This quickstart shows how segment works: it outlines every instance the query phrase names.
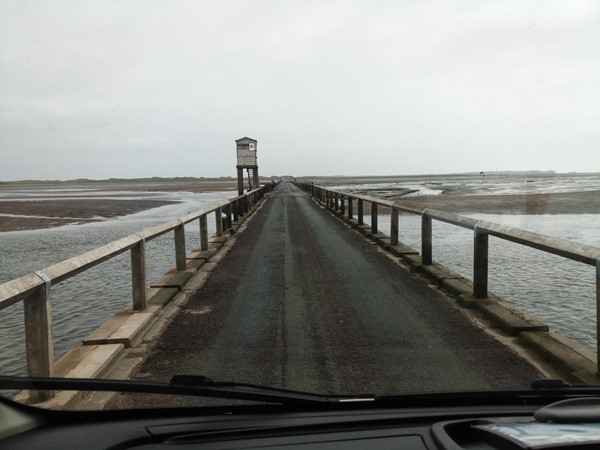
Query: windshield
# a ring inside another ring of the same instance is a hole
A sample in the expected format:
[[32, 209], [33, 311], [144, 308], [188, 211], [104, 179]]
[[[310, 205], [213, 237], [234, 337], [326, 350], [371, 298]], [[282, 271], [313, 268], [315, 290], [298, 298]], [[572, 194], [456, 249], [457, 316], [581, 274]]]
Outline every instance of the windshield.
[[[528, 389], [532, 380], [546, 377], [586, 383], [597, 375], [597, 323], [600, 192], [600, 7], [597, 2], [572, 0], [542, 2], [238, 1], [0, 1], [0, 375], [43, 378], [111, 379], [167, 383], [177, 375], [205, 376], [216, 382], [238, 382], [336, 396], [405, 394]], [[139, 394], [85, 395], [63, 386], [36, 390], [0, 387], [6, 397], [51, 408], [129, 408], [237, 403], [255, 398]], [[206, 378], [177, 378], [206, 387]]]

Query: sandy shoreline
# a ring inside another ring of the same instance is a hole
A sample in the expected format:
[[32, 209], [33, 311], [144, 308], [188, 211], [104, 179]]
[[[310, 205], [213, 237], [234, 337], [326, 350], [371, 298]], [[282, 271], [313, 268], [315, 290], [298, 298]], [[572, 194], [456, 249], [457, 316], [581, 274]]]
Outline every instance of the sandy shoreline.
[[427, 195], [394, 200], [400, 205], [404, 205], [416, 208], [429, 208], [460, 213], [523, 214], [600, 214], [600, 191], [586, 191], [582, 192], [576, 192], [541, 194], [478, 195]]
[[50, 200], [36, 201], [0, 201], [0, 214], [6, 214], [11, 216], [0, 215], [0, 232], [9, 231], [14, 231], [55, 227], [75, 223], [86, 223], [131, 214], [145, 210], [179, 202], [173, 201], [151, 200], [146, 199], [134, 200], [124, 199], [120, 200], [94, 199], [85, 198], [81, 199]]
[[[0, 232], [50, 228], [70, 224], [92, 222], [136, 213], [141, 211], [179, 202], [175, 201], [143, 198], [145, 192], [172, 192], [176, 191], [201, 192], [232, 191], [232, 198], [236, 195], [237, 184], [235, 180], [225, 179], [224, 180], [190, 181], [164, 180], [154, 182], [126, 181], [70, 182], [31, 182], [3, 183], [0, 187]], [[87, 193], [80, 198], [70, 197], [71, 192]], [[127, 192], [127, 198], [119, 198], [118, 192]], [[37, 200], [36, 195], [54, 197]], [[110, 196], [115, 198], [106, 199], [107, 192], [111, 192]], [[139, 199], [131, 198], [140, 195]], [[1, 198], [4, 192], [5, 199]]]
[[[10, 200], [0, 200], [0, 232], [47, 228], [76, 223], [83, 223], [136, 213], [145, 210], [177, 202], [167, 200], [139, 199], [119, 199], [93, 198], [103, 191], [143, 191], [160, 192], [187, 191], [191, 192], [232, 191], [232, 197], [235, 196], [235, 185], [230, 179], [224, 181], [139, 183], [97, 183], [89, 186], [84, 184], [60, 185], [60, 189], [89, 190], [89, 197], [61, 199], [59, 193], [55, 199], [38, 200], [29, 196], [27, 200], [19, 198], [20, 193], [26, 194], [29, 188], [33, 192], [48, 190], [51, 193], [56, 186], [52, 184], [44, 185], [37, 184], [28, 186], [20, 184]], [[464, 195], [453, 193], [407, 197], [399, 196], [387, 199], [412, 208], [430, 208], [466, 214], [473, 213], [516, 214], [600, 214], [600, 191], [571, 192], [544, 194], [474, 195]]]

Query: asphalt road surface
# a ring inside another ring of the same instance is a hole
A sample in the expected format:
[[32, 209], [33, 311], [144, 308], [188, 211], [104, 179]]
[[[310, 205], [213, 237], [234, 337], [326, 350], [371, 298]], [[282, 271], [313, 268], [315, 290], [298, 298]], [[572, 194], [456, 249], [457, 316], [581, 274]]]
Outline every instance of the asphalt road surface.
[[165, 330], [159, 341], [135, 375], [135, 379], [168, 381], [173, 374], [202, 374], [217, 380], [256, 383], [324, 393], [398, 393], [510, 388], [526, 388], [538, 375], [530, 365], [480, 330], [450, 305], [449, 300], [382, 254], [368, 241], [313, 202], [308, 195], [289, 183], [283, 182], [272, 193], [204, 286], [190, 300]]

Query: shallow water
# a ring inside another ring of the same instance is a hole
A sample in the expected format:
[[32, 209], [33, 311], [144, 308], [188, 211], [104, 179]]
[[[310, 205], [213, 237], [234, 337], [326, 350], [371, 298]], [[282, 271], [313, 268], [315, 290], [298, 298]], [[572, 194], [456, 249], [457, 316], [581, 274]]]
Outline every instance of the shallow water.
[[[491, 237], [489, 246], [489, 290], [549, 324], [551, 331], [559, 332], [592, 349], [596, 349], [596, 301], [595, 296], [596, 268], [497, 238]], [[390, 186], [394, 188], [409, 187], [425, 194], [432, 189], [467, 195], [494, 195], [551, 193], [593, 191], [600, 190], [600, 174], [565, 174], [555, 175], [539, 173], [527, 176], [520, 174], [492, 174], [485, 177], [471, 176], [429, 176], [418, 179], [412, 178], [407, 182], [400, 180], [388, 183], [379, 183], [374, 187], [384, 194]], [[600, 247], [600, 214], [523, 215], [477, 214], [464, 213], [469, 216], [593, 246]], [[435, 261], [472, 280], [473, 264], [473, 231], [434, 220], [433, 227], [433, 257]], [[399, 240], [421, 252], [420, 217], [412, 215], [400, 215]], [[382, 215], [378, 219], [379, 229], [389, 234], [390, 226], [389, 216]], [[358, 190], [370, 184], [335, 186], [339, 189]], [[365, 222], [370, 224], [370, 218], [365, 215]]]
[[[0, 259], [0, 284], [10, 280], [88, 251], [125, 236], [211, 206], [235, 196], [233, 192], [220, 192], [200, 193], [179, 192], [159, 195], [150, 193], [146, 197], [180, 200], [180, 204], [172, 204], [126, 216], [98, 222], [47, 229], [0, 233], [0, 245], [2, 252]], [[59, 357], [72, 347], [78, 344], [96, 328], [131, 300], [130, 262], [129, 251], [52, 287], [51, 291], [55, 358]], [[24, 358], [25, 349], [22, 305], [18, 303], [0, 312], [0, 372], [7, 374], [25, 374]], [[175, 265], [175, 254], [173, 232], [146, 243], [147, 269], [148, 285]], [[185, 225], [187, 252], [199, 246], [199, 229], [198, 220]], [[208, 216], [209, 235], [215, 232], [214, 213]]]
[[367, 191], [374, 196], [384, 196], [397, 193], [398, 190], [404, 188], [417, 191], [407, 196], [424, 195], [436, 195], [444, 193], [463, 195], [497, 195], [528, 194], [545, 194], [591, 191], [600, 190], [600, 174], [556, 174], [536, 173], [528, 175], [517, 173], [513, 174], [493, 173], [482, 177], [478, 175], [438, 175], [399, 177], [395, 180], [383, 182], [379, 181], [349, 184], [345, 182], [333, 183], [328, 183], [333, 189], [356, 191]]
[[[596, 345], [595, 316], [595, 268], [587, 265], [490, 236], [489, 249], [489, 290], [549, 324], [551, 331], [559, 332], [594, 350]], [[599, 216], [592, 214], [564, 215], [513, 215], [471, 214], [471, 217], [524, 229], [589, 245], [600, 247], [600, 237]], [[433, 260], [472, 280], [473, 268], [473, 231], [437, 221], [433, 221]], [[399, 215], [399, 240], [421, 252], [420, 216]], [[383, 215], [378, 218], [378, 228], [389, 235], [391, 217]], [[365, 215], [365, 223], [370, 223], [370, 217]]]
[[[595, 349], [595, 268], [492, 237], [490, 241], [490, 290], [549, 324], [552, 331], [557, 331]], [[40, 230], [0, 233], [0, 283], [80, 254], [117, 239], [221, 202], [235, 195], [231, 192], [193, 193], [185, 192], [163, 193], [111, 193], [110, 198], [127, 198], [131, 196], [156, 199], [179, 200], [183, 203], [168, 205], [123, 217], [92, 223]], [[130, 269], [129, 254], [125, 253], [52, 288], [53, 328], [57, 358], [88, 335], [108, 318], [130, 301]], [[591, 214], [565, 215], [507, 215], [477, 214], [473, 217], [600, 247], [599, 215]], [[433, 255], [435, 260], [466, 277], [472, 278], [472, 231], [439, 222], [433, 222]], [[25, 374], [22, 307], [18, 304], [0, 312], [0, 372], [7, 374]], [[516, 192], [523, 186], [535, 190], [571, 190], [574, 184], [587, 190], [600, 189], [599, 177], [588, 178], [550, 183], [546, 178], [535, 182], [509, 180], [503, 184], [499, 181], [484, 183], [480, 180], [460, 182], [462, 191], [473, 193], [482, 191], [503, 193]], [[147, 243], [147, 279], [151, 282], [175, 265], [173, 235], [170, 233]], [[400, 240], [420, 251], [420, 216], [400, 215]], [[198, 225], [196, 221], [186, 226], [186, 247], [189, 251], [199, 245]], [[45, 192], [48, 198], [78, 196], [81, 192]], [[378, 228], [389, 233], [389, 216], [380, 216]], [[422, 191], [427, 193], [438, 181], [426, 181]], [[214, 233], [215, 225], [212, 213], [209, 217], [209, 232]], [[410, 187], [422, 186], [413, 180]], [[32, 192], [20, 194], [34, 197]], [[370, 218], [365, 215], [365, 222], [370, 223]]]

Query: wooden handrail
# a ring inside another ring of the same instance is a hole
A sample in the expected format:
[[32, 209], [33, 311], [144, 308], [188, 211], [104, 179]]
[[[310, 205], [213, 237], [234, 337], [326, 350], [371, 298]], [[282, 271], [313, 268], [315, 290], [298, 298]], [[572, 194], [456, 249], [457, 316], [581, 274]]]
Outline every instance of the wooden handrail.
[[596, 266], [600, 257], [600, 248], [540, 234], [508, 226], [485, 221], [466, 216], [444, 211], [426, 208], [420, 209], [399, 205], [391, 201], [365, 195], [330, 189], [315, 185], [307, 185], [327, 193], [339, 194], [349, 199], [366, 201], [370, 203], [392, 208], [417, 215], [426, 215], [435, 220], [473, 230], [477, 228], [480, 233], [486, 233], [507, 240], [590, 265]]
[[[146, 262], [145, 243], [169, 232], [174, 232], [176, 265], [176, 270], [186, 270], [184, 225], [195, 220], [199, 220], [201, 249], [208, 249], [208, 234], [207, 215], [214, 212], [217, 234], [223, 234], [223, 211], [226, 213], [227, 226], [231, 226], [231, 210], [238, 211], [240, 216], [248, 212], [250, 206], [256, 204], [272, 186], [266, 185], [249, 192], [203, 210], [186, 215], [181, 218], [150, 228], [114, 241], [85, 253], [57, 263], [36, 272], [29, 273], [0, 285], [0, 311], [21, 301], [25, 304], [25, 330], [28, 372], [30, 376], [51, 376], [53, 372], [53, 342], [49, 295], [51, 286], [55, 285], [127, 251], [131, 251], [131, 267], [133, 310], [146, 310]], [[47, 393], [39, 391], [36, 401], [44, 400]]]
[[[402, 206], [390, 201], [364, 195], [330, 189], [310, 183], [306, 184], [297, 184], [300, 188], [304, 189], [327, 208], [337, 212], [337, 198], [342, 202], [347, 201], [350, 206], [355, 199], [357, 203], [357, 224], [363, 227], [363, 202], [371, 202], [371, 233], [378, 233], [377, 219], [378, 211], [376, 204], [391, 208], [390, 235], [390, 244], [398, 245], [398, 212], [402, 211], [421, 216], [421, 262], [424, 266], [433, 264], [432, 251], [432, 222], [435, 220], [472, 230], [474, 234], [473, 241], [473, 289], [472, 293], [475, 298], [486, 298], [488, 294], [488, 268], [489, 236], [492, 236], [592, 266], [596, 267], [596, 289], [597, 371], [600, 376], [600, 321], [598, 317], [600, 313], [600, 248], [540, 234], [449, 212], [426, 208], [422, 210]], [[342, 209], [341, 215], [353, 220], [353, 209], [349, 206], [347, 216]], [[336, 199], [332, 204], [332, 197]]]

